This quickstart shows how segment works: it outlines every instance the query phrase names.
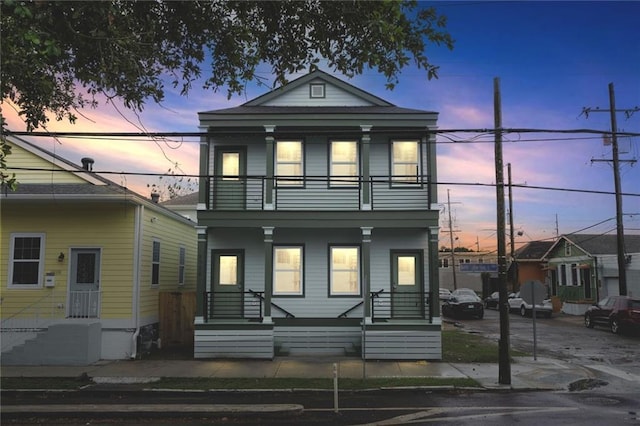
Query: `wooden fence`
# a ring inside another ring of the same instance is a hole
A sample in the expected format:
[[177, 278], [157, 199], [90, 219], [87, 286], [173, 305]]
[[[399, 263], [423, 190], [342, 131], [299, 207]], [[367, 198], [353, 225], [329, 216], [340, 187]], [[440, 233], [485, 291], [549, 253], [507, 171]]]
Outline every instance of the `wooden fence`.
[[194, 337], [194, 321], [196, 310], [196, 292], [159, 292], [159, 333], [163, 347], [175, 347], [180, 346], [193, 347]]

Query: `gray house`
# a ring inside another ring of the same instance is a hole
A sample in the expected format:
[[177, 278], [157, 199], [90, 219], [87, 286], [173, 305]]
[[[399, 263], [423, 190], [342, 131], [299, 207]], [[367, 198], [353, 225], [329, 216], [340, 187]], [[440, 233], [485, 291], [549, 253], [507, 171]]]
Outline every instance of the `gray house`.
[[399, 107], [321, 71], [315, 71], [237, 107], [199, 113], [200, 129], [208, 135], [202, 138], [200, 146], [200, 180], [197, 211], [198, 229], [198, 308], [195, 321], [194, 352], [196, 358], [234, 357], [271, 358], [275, 355], [362, 355], [367, 359], [441, 359], [441, 323], [438, 302], [438, 210], [436, 204], [436, 181], [435, 134], [438, 113]]

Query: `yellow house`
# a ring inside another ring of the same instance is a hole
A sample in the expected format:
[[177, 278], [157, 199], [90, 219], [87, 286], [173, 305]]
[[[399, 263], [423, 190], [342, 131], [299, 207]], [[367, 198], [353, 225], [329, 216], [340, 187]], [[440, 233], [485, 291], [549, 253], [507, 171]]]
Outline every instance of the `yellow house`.
[[2, 364], [88, 364], [101, 359], [123, 359], [136, 357], [144, 348], [158, 341], [159, 297], [160, 292], [186, 292], [195, 290], [197, 241], [194, 222], [152, 201], [92, 172], [93, 160], [86, 157], [80, 167], [23, 139], [10, 136], [9, 171], [16, 173], [19, 185], [15, 192], [2, 189], [0, 196], [0, 302], [2, 325]]

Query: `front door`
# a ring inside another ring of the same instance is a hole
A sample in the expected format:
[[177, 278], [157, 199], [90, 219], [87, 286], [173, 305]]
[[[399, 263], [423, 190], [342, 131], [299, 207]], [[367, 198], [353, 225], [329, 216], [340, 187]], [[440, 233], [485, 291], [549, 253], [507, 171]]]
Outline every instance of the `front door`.
[[98, 318], [100, 313], [100, 306], [101, 302], [99, 277], [100, 279], [100, 249], [90, 248], [75, 248], [71, 249], [70, 270], [69, 297], [68, 310], [69, 308], [69, 317], [76, 318]]
[[246, 205], [246, 182], [245, 149], [236, 147], [222, 147], [216, 149], [215, 154], [216, 158], [215, 165], [214, 198], [214, 209], [221, 210], [244, 210]]
[[228, 251], [226, 250], [212, 250], [212, 292], [210, 317], [215, 318], [243, 318], [244, 282], [243, 251], [237, 250]]
[[422, 280], [422, 272], [421, 261], [422, 257], [420, 252], [403, 252], [392, 252], [391, 260], [392, 262], [392, 318], [424, 318], [424, 298]]

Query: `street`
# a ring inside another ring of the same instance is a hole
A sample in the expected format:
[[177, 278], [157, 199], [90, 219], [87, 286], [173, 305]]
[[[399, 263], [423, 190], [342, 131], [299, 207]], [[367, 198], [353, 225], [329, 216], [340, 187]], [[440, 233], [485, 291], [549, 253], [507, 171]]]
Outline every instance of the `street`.
[[[487, 390], [469, 389], [382, 389], [366, 391], [342, 391], [339, 395], [338, 412], [334, 409], [333, 392], [305, 390], [281, 391], [216, 391], [194, 392], [164, 391], [133, 391], [119, 388], [65, 392], [2, 392], [3, 404], [20, 405], [43, 405], [51, 407], [48, 413], [38, 414], [2, 415], [2, 424], [17, 425], [45, 424], [52, 425], [106, 425], [173, 424], [193, 426], [217, 424], [250, 425], [356, 425], [447, 424], [470, 425], [486, 424], [497, 425], [539, 425], [541, 421], [559, 425], [640, 425], [640, 361], [637, 355], [640, 348], [640, 336], [615, 335], [606, 329], [586, 329], [580, 319], [555, 314], [552, 319], [536, 319], [537, 355], [579, 364], [593, 372], [593, 379], [583, 386], [563, 391], [517, 391], [506, 389]], [[446, 320], [444, 328], [457, 328], [469, 333], [480, 334], [496, 341], [499, 337], [499, 316], [497, 311], [487, 310], [483, 320]], [[511, 314], [510, 319], [511, 347], [532, 354], [533, 342], [532, 318]], [[221, 405], [257, 408], [288, 405], [301, 409], [278, 412], [243, 412], [207, 413], [212, 406]], [[80, 408], [98, 406], [95, 412], [81, 412]]]

